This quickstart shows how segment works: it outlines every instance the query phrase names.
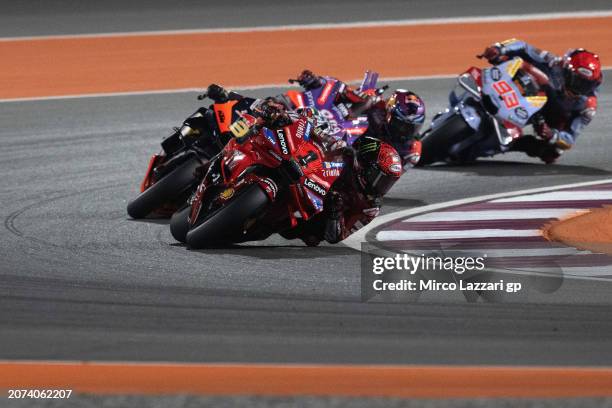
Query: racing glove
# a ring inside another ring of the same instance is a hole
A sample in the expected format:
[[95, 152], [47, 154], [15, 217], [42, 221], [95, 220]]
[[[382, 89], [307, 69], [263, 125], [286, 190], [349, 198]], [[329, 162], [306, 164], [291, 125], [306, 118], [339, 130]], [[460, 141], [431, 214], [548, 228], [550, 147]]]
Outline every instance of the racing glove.
[[301, 74], [297, 78], [298, 83], [305, 89], [308, 90], [320, 87], [322, 84], [321, 78], [317, 75], [315, 75], [312, 71], [308, 70], [303, 70]]
[[502, 55], [501, 47], [499, 45], [495, 44], [495, 45], [490, 46], [485, 49], [482, 54], [476, 56], [479, 58], [483, 58], [487, 60], [490, 64], [495, 64], [500, 61], [499, 60], [499, 59]]
[[534, 125], [534, 129], [537, 135], [541, 137], [543, 140], [547, 141], [551, 144], [555, 144], [558, 138], [558, 131], [552, 128], [543, 120], [538, 120]]

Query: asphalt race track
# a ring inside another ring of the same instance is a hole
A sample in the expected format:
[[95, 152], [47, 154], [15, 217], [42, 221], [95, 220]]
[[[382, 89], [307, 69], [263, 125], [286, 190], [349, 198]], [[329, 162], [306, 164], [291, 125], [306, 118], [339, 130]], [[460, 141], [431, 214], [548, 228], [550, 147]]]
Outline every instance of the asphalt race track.
[[[1, 215], [5, 226], [0, 238], [0, 293], [1, 359], [122, 360], [156, 361], [457, 364], [611, 365], [610, 282], [568, 281], [554, 295], [541, 294], [520, 302], [467, 304], [462, 298], [436, 298], [412, 304], [369, 304], [360, 302], [360, 254], [341, 245], [306, 248], [299, 242], [274, 238], [264, 242], [214, 250], [190, 251], [172, 241], [166, 220], [132, 221], [125, 213], [126, 201], [135, 194], [150, 155], [158, 150], [161, 138], [198, 106], [193, 93], [5, 103], [0, 106]], [[608, 81], [603, 88], [598, 115], [577, 144], [557, 165], [548, 166], [514, 153], [466, 167], [443, 166], [407, 172], [386, 200], [385, 212], [479, 195], [569, 183], [612, 178], [609, 137], [612, 132], [612, 84]], [[428, 118], [444, 107], [453, 79], [391, 83], [420, 93], [428, 104]], [[160, 22], [162, 12], [147, 19], [145, 15], [137, 29], [185, 28]], [[26, 33], [2, 24], [2, 35], [30, 35], [44, 33], [35, 28]], [[130, 18], [116, 20], [106, 29], [129, 31]], [[248, 93], [259, 96], [281, 93], [281, 89], [266, 89]], [[593, 2], [591, 9], [610, 7], [606, 2]], [[529, 5], [547, 11], [549, 1]], [[356, 12], [351, 19], [362, 20], [369, 16]], [[415, 16], [433, 16], [430, 8]], [[567, 1], [559, 9], [573, 10]], [[449, 13], [466, 16], [454, 7]], [[496, 9], [482, 14], [513, 11]], [[56, 20], [70, 24], [70, 16]], [[84, 32], [84, 24], [70, 32]], [[409, 18], [390, 14], [382, 18]]]

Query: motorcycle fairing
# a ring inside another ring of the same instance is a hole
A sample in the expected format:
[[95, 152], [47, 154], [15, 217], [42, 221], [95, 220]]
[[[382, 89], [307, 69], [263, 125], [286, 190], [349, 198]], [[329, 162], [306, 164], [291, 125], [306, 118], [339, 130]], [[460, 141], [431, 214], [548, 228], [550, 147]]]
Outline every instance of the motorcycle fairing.
[[[263, 128], [255, 135], [240, 143], [235, 139], [230, 140], [222, 152], [220, 171], [222, 178], [216, 185], [237, 191], [249, 184], [258, 183], [274, 203], [280, 187], [277, 180], [270, 177], [260, 177], [252, 169], [261, 168], [275, 169], [279, 167], [283, 160], [298, 159], [302, 174], [297, 182], [289, 185], [289, 200], [287, 201], [289, 221], [292, 226], [297, 225], [297, 217], [306, 220], [323, 210], [324, 198], [339, 173], [324, 173], [322, 162], [323, 154], [317, 146], [305, 137], [311, 127], [309, 119], [301, 118], [292, 124], [277, 130]], [[197, 219], [205, 192], [210, 186], [205, 179], [199, 186], [192, 204], [192, 211], [189, 218], [191, 223]], [[310, 158], [300, 162], [299, 158]]]
[[[349, 117], [349, 110], [344, 106], [336, 104], [338, 93], [345, 84], [332, 77], [324, 77], [321, 87], [301, 92], [293, 90], [287, 92], [287, 95], [295, 107], [313, 107], [317, 109], [321, 115], [327, 119], [332, 129], [332, 134], [340, 134], [344, 129], [348, 132], [343, 136], [343, 140], [350, 145], [361, 135], [366, 131], [368, 126], [367, 117], [363, 116], [354, 119]], [[376, 85], [378, 78], [378, 73], [367, 71], [359, 89], [364, 92], [376, 91]]]
[[517, 73], [523, 63], [522, 59], [518, 57], [496, 66], [484, 69], [482, 73], [482, 94], [488, 96], [497, 109], [495, 117], [502, 122], [507, 121], [521, 128], [526, 126], [533, 115], [538, 112], [546, 101], [546, 96], [525, 96], [514, 80]]

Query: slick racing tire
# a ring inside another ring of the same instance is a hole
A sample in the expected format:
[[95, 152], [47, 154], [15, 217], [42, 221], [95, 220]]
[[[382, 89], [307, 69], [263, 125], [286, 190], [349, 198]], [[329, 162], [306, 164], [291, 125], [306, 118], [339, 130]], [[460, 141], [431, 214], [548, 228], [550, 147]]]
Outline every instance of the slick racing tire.
[[200, 248], [219, 246], [225, 244], [241, 241], [246, 223], [251, 219], [259, 215], [269, 202], [269, 198], [259, 185], [253, 184], [239, 191], [233, 199], [226, 205], [215, 211], [210, 214], [204, 214], [202, 219], [198, 219], [194, 225], [187, 234], [186, 241], [188, 246], [195, 249]]
[[416, 166], [421, 166], [431, 164], [449, 158], [449, 153], [452, 146], [473, 134], [474, 130], [467, 124], [461, 115], [457, 114], [450, 117], [438, 127], [425, 134], [421, 140], [422, 144], [422, 151], [420, 159]]
[[197, 158], [192, 157], [155, 183], [130, 202], [127, 207], [127, 212], [129, 216], [135, 219], [143, 218], [166, 203], [176, 202], [180, 195], [187, 191], [197, 180], [194, 175], [194, 172], [201, 164]]
[[186, 237], [190, 227], [188, 219], [191, 210], [191, 206], [185, 206], [174, 213], [171, 218], [170, 223], [170, 230], [173, 237], [178, 241], [182, 243], [186, 243]]

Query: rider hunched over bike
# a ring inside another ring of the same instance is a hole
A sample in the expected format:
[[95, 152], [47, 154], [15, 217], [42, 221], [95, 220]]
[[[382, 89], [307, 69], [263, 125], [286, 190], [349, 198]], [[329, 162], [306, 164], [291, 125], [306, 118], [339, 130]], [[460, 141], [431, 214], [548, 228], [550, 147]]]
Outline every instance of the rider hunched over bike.
[[[338, 142], [336, 136], [326, 133], [325, 118], [320, 117], [315, 108], [305, 108], [294, 111], [286, 111], [283, 105], [271, 98], [266, 98], [254, 110], [261, 124], [270, 128], [277, 128], [285, 126], [300, 117], [306, 117], [313, 121], [314, 129], [313, 136], [325, 150], [326, 157], [330, 158], [341, 155], [342, 161], [345, 165], [339, 178], [333, 185], [325, 200], [324, 210], [319, 216], [281, 234], [288, 239], [299, 238], [309, 246], [317, 245], [324, 240], [330, 243], [340, 242], [359, 229], [370, 222], [379, 214], [382, 198], [400, 177], [402, 170], [401, 160], [396, 150], [390, 145], [370, 136], [360, 136], [351, 147]], [[294, 172], [297, 181], [299, 169], [291, 163], [284, 163], [285, 171], [290, 175]]]
[[564, 56], [560, 57], [549, 52], [538, 49], [523, 41], [512, 39], [500, 43], [496, 43], [486, 48], [482, 55], [492, 64], [500, 63], [506, 59], [518, 56], [529, 62], [544, 72], [549, 77], [549, 84], [544, 87], [548, 100], [534, 126], [534, 130], [540, 138], [525, 136], [513, 144], [512, 150], [524, 152], [533, 157], [538, 157], [546, 163], [552, 163], [566, 150], [571, 148], [582, 131], [591, 121], [596, 112], [598, 89], [602, 82], [601, 64], [598, 55], [581, 48], [569, 50]]
[[[347, 146], [338, 137], [327, 132], [326, 119], [320, 116], [315, 108], [305, 108], [289, 111], [274, 98], [266, 98], [255, 103], [252, 112], [257, 118], [255, 123], [241, 123], [233, 129], [242, 128], [245, 137], [252, 133], [248, 129], [254, 126], [263, 126], [273, 129], [285, 126], [300, 117], [307, 117], [314, 125], [313, 137], [325, 151], [326, 158], [340, 157], [345, 165], [340, 176], [327, 195], [323, 212], [312, 219], [282, 233], [283, 238], [291, 239], [299, 238], [309, 246], [315, 246], [324, 240], [330, 243], [337, 243], [370, 222], [378, 215], [383, 197], [400, 177], [402, 170], [402, 161], [398, 153], [391, 145], [371, 136], [363, 135], [355, 141], [352, 147]], [[283, 163], [284, 170], [289, 176], [294, 175], [297, 181], [299, 169], [294, 163]], [[226, 92], [220, 87], [212, 86], [213, 98]]]
[[324, 240], [330, 243], [337, 243], [343, 240], [373, 220], [379, 213], [383, 197], [400, 177], [402, 170], [401, 160], [396, 150], [390, 145], [376, 138], [368, 136], [360, 136], [351, 147], [346, 147], [340, 153], [345, 166], [340, 176], [336, 181], [327, 195], [323, 212], [312, 219], [296, 227], [281, 234], [284, 238], [291, 239], [299, 238], [309, 246], [315, 246]]
[[[344, 106], [351, 117], [363, 112], [367, 113], [369, 126], [364, 135], [375, 137], [392, 145], [397, 151], [402, 159], [402, 165], [417, 163], [421, 153], [421, 142], [415, 139], [425, 119], [425, 105], [422, 99], [415, 93], [405, 90], [398, 89], [386, 100], [377, 95], [370, 95], [355, 89], [343, 83], [338, 93], [336, 104]], [[308, 70], [304, 70], [297, 78], [300, 85], [307, 90], [318, 88], [324, 85], [326, 78], [319, 76]]]

